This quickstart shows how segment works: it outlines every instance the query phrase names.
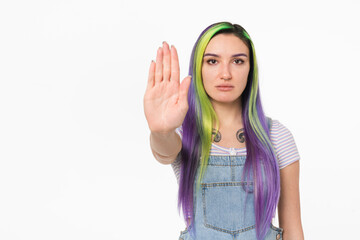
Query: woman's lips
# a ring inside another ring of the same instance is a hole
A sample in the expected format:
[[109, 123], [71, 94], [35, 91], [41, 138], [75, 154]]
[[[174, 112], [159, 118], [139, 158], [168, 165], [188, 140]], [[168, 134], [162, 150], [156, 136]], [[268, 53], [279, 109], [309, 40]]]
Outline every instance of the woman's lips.
[[216, 88], [221, 91], [230, 91], [235, 87], [231, 86], [217, 86]]

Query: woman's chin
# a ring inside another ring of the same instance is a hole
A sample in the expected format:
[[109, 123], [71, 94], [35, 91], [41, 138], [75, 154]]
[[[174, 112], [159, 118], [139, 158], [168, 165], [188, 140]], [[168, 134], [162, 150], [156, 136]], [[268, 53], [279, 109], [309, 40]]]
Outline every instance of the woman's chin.
[[240, 102], [239, 99], [239, 98], [222, 97], [221, 97], [217, 98], [211, 98], [211, 101], [214, 102], [221, 104], [232, 104], [236, 102]]

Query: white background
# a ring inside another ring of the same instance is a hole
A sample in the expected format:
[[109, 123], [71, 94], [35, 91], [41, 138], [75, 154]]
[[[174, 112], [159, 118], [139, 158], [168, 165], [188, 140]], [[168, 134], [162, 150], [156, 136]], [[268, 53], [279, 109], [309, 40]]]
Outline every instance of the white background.
[[179, 53], [182, 78], [186, 76], [192, 47], [201, 31], [212, 23], [225, 20], [242, 25], [250, 34], [254, 42], [259, 62], [261, 95], [266, 115], [278, 120], [292, 132], [301, 156], [300, 176], [302, 222], [306, 239], [354, 239], [358, 233], [360, 211], [359, 178], [360, 168], [359, 145], [360, 123], [359, 109], [360, 1], [338, 1], [162, 1], [8, 1], [0, 2], [0, 240], [26, 239], [108, 239], [177, 239], [185, 224], [177, 211], [177, 183], [171, 167], [157, 162], [152, 155], [149, 143], [149, 131], [142, 107], [149, 66], [163, 40], [175, 45]]

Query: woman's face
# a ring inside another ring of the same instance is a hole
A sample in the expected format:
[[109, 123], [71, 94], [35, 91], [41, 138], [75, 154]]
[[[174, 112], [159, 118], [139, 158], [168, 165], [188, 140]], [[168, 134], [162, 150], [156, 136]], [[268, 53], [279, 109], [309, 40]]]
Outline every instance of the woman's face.
[[[250, 68], [249, 49], [241, 39], [232, 34], [219, 34], [211, 39], [205, 50], [203, 59], [202, 72], [203, 83], [205, 90], [209, 96], [211, 101], [215, 101], [225, 103], [230, 103], [238, 100], [246, 86]], [[229, 87], [220, 87], [225, 85]]]

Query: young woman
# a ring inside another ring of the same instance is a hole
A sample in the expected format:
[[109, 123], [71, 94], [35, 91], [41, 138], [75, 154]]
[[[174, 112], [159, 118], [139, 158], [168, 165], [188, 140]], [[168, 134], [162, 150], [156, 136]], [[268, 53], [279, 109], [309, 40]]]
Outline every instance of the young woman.
[[[160, 163], [172, 165], [179, 183], [179, 205], [182, 209], [187, 228], [180, 233], [180, 239], [223, 240], [246, 239], [283, 239], [288, 240], [303, 239], [300, 211], [299, 188], [299, 155], [292, 135], [289, 130], [278, 121], [265, 116], [262, 108], [258, 83], [258, 73], [255, 49], [248, 33], [239, 25], [226, 22], [221, 22], [209, 26], [200, 35], [192, 51], [189, 74], [180, 84], [178, 58], [176, 49], [164, 42], [157, 52], [156, 62], [151, 62], [147, 87], [144, 98], [144, 111], [151, 131], [150, 142], [153, 155]], [[279, 227], [273, 226], [272, 221], [278, 206]]]

